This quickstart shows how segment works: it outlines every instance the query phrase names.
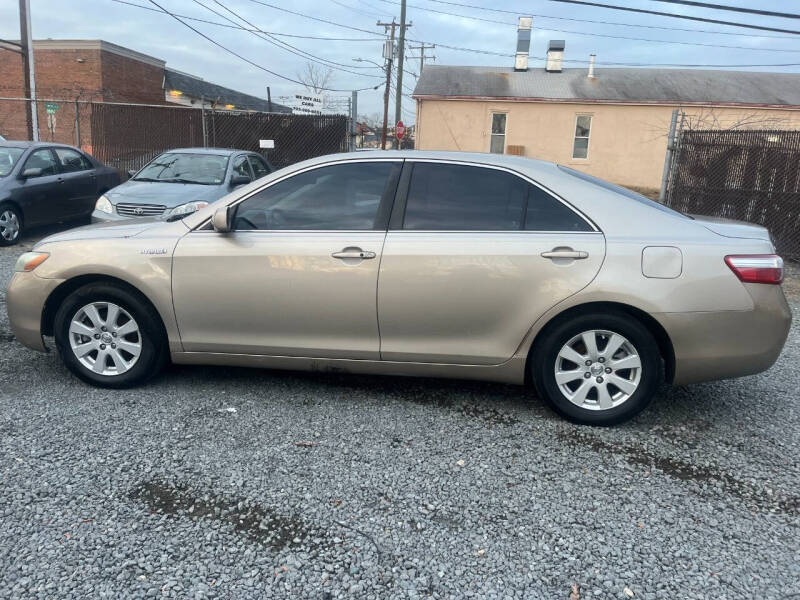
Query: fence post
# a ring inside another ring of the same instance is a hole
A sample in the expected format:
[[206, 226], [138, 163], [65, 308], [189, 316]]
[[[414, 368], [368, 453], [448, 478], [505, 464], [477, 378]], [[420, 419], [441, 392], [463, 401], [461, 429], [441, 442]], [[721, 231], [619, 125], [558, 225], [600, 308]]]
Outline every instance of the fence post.
[[677, 108], [673, 110], [671, 119], [667, 143], [667, 147], [659, 197], [659, 202], [663, 203], [666, 198], [667, 184], [671, 167], [675, 138], [679, 110]]
[[357, 117], [357, 91], [353, 90], [351, 94], [350, 107], [350, 129], [349, 150], [353, 153], [356, 149]]
[[80, 118], [79, 109], [79, 103], [77, 99], [75, 101], [75, 146], [79, 149], [81, 146]]
[[203, 147], [208, 147], [207, 140], [206, 124], [205, 117], [204, 102], [204, 98], [205, 97], [201, 96], [201, 111], [202, 129]]

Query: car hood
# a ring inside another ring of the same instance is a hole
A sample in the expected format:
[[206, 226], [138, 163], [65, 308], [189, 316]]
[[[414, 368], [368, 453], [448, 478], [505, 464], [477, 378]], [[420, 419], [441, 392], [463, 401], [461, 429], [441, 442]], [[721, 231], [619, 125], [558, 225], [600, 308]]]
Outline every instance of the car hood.
[[138, 235], [152, 228], [162, 226], [166, 223], [148, 218], [132, 218], [119, 221], [104, 222], [75, 228], [49, 236], [37, 243], [35, 249], [48, 243], [81, 240], [130, 238]]
[[214, 201], [230, 192], [229, 185], [210, 185], [152, 182], [130, 180], [105, 193], [106, 197], [114, 204], [123, 203], [164, 205], [169, 209], [189, 202], [204, 201], [209, 203]]
[[734, 238], [755, 239], [771, 241], [768, 230], [764, 227], [759, 225], [746, 222], [723, 218], [697, 215], [690, 215], [695, 221], [716, 234], [726, 237]]

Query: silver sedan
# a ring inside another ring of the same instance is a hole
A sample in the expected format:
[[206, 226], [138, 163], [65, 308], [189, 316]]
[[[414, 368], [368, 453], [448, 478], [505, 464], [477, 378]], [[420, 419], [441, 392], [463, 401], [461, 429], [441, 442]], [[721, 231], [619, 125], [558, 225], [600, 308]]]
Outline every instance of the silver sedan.
[[346, 154], [321, 157], [286, 168], [231, 193], [208, 207], [164, 221], [135, 221], [77, 229], [48, 238], [21, 257], [6, 297], [11, 324], [18, 341], [34, 349], [45, 350], [44, 336], [53, 336], [62, 359], [76, 375], [97, 386], [120, 387], [138, 384], [157, 373], [164, 363], [239, 365], [257, 367], [470, 378], [532, 385], [555, 410], [573, 421], [608, 425], [633, 417], [649, 403], [661, 381], [682, 385], [751, 374], [767, 369], [778, 359], [792, 319], [781, 286], [783, 266], [764, 227], [683, 215], [629, 191], [559, 165], [510, 156], [411, 151]]

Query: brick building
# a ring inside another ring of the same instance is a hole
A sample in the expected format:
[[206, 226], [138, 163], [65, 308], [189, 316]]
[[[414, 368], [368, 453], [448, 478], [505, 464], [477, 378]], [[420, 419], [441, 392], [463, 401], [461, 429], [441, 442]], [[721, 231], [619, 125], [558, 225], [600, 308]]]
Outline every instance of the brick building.
[[[35, 74], [40, 138], [63, 143], [76, 144], [79, 138], [83, 148], [91, 152], [91, 107], [75, 101], [113, 102], [159, 105], [214, 105], [219, 109], [267, 110], [269, 105], [266, 100], [213, 84], [194, 76], [167, 69], [165, 61], [103, 40], [47, 40], [34, 41]], [[24, 98], [22, 58], [5, 50], [0, 46], [0, 98]], [[0, 100], [0, 134], [9, 139], [28, 139], [24, 103], [19, 100]], [[272, 102], [273, 112], [291, 112], [288, 108]], [[48, 117], [47, 100], [53, 113]]]

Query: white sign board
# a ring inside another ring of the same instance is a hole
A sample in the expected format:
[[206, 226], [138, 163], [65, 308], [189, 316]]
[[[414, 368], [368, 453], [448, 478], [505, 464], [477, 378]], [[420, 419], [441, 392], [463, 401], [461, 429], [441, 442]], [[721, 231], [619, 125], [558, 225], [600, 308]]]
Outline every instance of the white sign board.
[[275, 144], [274, 140], [270, 139], [260, 139], [259, 142], [259, 147], [263, 149], [273, 149], [275, 148]]
[[298, 94], [295, 94], [293, 98], [292, 110], [293, 114], [306, 114], [319, 115], [323, 113], [324, 103], [323, 97], [314, 95], [309, 93], [302, 93]]

